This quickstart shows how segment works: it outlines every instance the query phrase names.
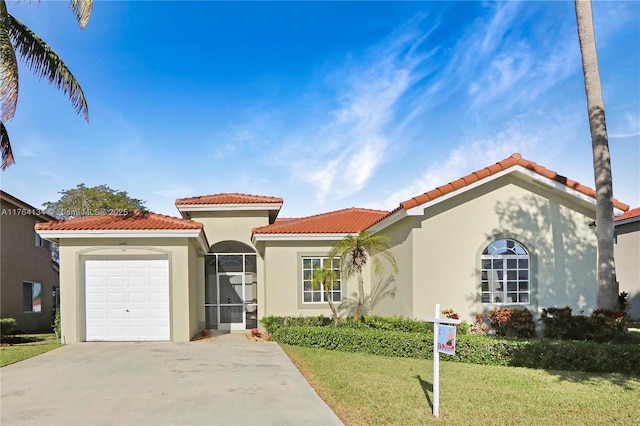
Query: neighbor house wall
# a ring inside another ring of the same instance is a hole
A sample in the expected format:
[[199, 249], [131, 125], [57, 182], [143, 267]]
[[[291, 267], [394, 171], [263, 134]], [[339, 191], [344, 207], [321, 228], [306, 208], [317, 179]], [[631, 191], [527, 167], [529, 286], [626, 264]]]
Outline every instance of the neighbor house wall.
[[189, 242], [187, 238], [128, 238], [124, 239], [108, 238], [83, 238], [81, 239], [60, 239], [61, 323], [63, 343], [77, 343], [86, 339], [85, 320], [84, 275], [84, 260], [93, 258], [117, 256], [122, 257], [166, 256], [169, 261], [170, 322], [171, 340], [185, 343], [190, 340], [193, 324], [189, 311], [190, 305], [190, 280], [195, 279], [190, 277], [189, 258]]
[[594, 209], [586, 204], [577, 204], [571, 196], [559, 196], [542, 186], [509, 175], [497, 179], [426, 208], [420, 227], [413, 230], [413, 313], [417, 318], [433, 316], [433, 307], [437, 303], [444, 309], [452, 308], [468, 321], [474, 320], [475, 314], [511, 305], [482, 304], [480, 300], [480, 256], [484, 248], [492, 241], [503, 238], [512, 238], [523, 244], [530, 253], [531, 304], [523, 305], [537, 315], [541, 308], [553, 306], [570, 306], [576, 313], [594, 308], [596, 292], [595, 284], [596, 246], [595, 231], [588, 225], [594, 219]]
[[[0, 315], [4, 318], [15, 318], [17, 322], [17, 329], [24, 332], [41, 331], [51, 331], [54, 315], [53, 289], [58, 286], [59, 278], [58, 273], [54, 268], [50, 250], [46, 247], [37, 247], [34, 227], [39, 218], [31, 212], [2, 199], [0, 206], [0, 298], [1, 302]], [[36, 282], [41, 284], [41, 312], [23, 312], [23, 282]]]
[[[327, 255], [331, 248], [332, 241], [269, 241], [261, 244], [265, 245], [258, 250], [264, 253], [264, 269], [265, 273], [264, 288], [260, 295], [264, 295], [264, 299], [259, 304], [259, 318], [272, 315], [283, 316], [314, 316], [323, 315], [329, 317], [331, 313], [328, 303], [306, 304], [302, 302], [302, 269], [301, 262], [302, 257], [314, 256], [323, 257]], [[342, 293], [343, 301], [350, 293], [357, 292], [357, 282], [355, 276], [350, 279], [342, 281], [343, 289]], [[369, 274], [368, 269], [364, 271], [365, 291], [369, 290], [368, 282]]]
[[628, 292], [628, 300], [631, 305], [629, 312], [630, 318], [640, 321], [640, 217], [633, 222], [628, 222], [621, 225], [616, 225], [616, 234], [615, 257], [617, 279], [619, 283], [619, 292]]

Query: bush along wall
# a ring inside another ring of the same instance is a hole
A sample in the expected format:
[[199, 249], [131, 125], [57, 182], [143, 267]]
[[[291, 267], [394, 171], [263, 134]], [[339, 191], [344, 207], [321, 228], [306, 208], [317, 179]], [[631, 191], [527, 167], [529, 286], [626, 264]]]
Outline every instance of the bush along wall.
[[[476, 335], [460, 335], [457, 340], [456, 356], [442, 355], [442, 360], [489, 365], [513, 366], [557, 370], [599, 372], [616, 372], [640, 377], [640, 345], [610, 344], [582, 341], [557, 341], [545, 339], [515, 339]], [[272, 339], [281, 343], [292, 345], [397, 357], [432, 358], [433, 350], [432, 334], [424, 333], [343, 327], [315, 327], [285, 326], [277, 329], [272, 335]]]
[[628, 331], [628, 319], [623, 311], [596, 309], [590, 316], [572, 315], [572, 309], [567, 306], [562, 308], [552, 307], [543, 309], [540, 320], [544, 326], [544, 336], [553, 339], [592, 340], [599, 342], [623, 342], [628, 341], [630, 337]]
[[11, 334], [15, 329], [17, 325], [17, 323], [16, 319], [12, 318], [4, 318], [0, 319], [0, 336], [3, 336]]
[[377, 329], [391, 331], [415, 332], [424, 333], [432, 333], [433, 329], [433, 325], [424, 321], [417, 320], [400, 317], [364, 316], [357, 321], [350, 319], [342, 320], [336, 327], [331, 318], [322, 316], [298, 317], [267, 316], [259, 320], [268, 333], [273, 334], [277, 329], [287, 326], [322, 327], [334, 327], [356, 329]]

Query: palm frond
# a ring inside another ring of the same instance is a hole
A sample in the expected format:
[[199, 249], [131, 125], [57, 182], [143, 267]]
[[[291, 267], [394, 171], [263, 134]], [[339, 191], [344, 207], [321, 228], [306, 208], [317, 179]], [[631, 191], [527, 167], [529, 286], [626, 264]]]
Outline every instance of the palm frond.
[[8, 29], [9, 34], [19, 55], [31, 70], [36, 75], [41, 79], [46, 79], [58, 89], [62, 91], [69, 97], [77, 113], [84, 116], [85, 120], [89, 122], [88, 106], [81, 87], [69, 69], [59, 56], [39, 37], [27, 27], [11, 15], [7, 15], [9, 24]]
[[69, 6], [73, 13], [78, 24], [80, 29], [84, 29], [86, 26], [89, 20], [93, 5], [93, 0], [70, 0]]
[[3, 122], [0, 120], [0, 152], [2, 160], [1, 169], [3, 171], [10, 165], [15, 163], [7, 130]]
[[0, 100], [1, 104], [0, 111], [0, 116], [3, 121], [7, 121], [13, 118], [17, 107], [19, 82], [18, 75], [18, 66], [16, 57], [14, 47], [9, 34], [9, 17], [4, 0], [0, 0]]

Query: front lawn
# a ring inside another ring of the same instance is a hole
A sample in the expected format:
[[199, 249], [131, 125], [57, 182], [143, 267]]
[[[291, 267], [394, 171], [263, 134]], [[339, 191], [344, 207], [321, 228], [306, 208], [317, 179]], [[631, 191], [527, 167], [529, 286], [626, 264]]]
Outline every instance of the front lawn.
[[441, 421], [448, 424], [465, 425], [488, 424], [516, 425], [523, 424], [548, 425], [564, 425], [635, 424], [640, 417], [640, 379], [618, 374], [604, 374], [556, 371], [447, 362], [447, 355], [441, 355], [440, 420], [432, 418], [432, 360], [400, 358], [281, 345], [309, 382], [346, 425], [416, 425]]
[[3, 336], [2, 341], [2, 345], [0, 348], [0, 368], [44, 353], [62, 346], [53, 333], [46, 334], [28, 334]]

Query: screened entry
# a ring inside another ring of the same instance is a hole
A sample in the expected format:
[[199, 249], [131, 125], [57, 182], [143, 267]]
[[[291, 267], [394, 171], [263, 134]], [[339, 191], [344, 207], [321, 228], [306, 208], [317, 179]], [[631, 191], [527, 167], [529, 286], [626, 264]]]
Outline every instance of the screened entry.
[[[243, 330], [257, 327], [257, 274], [256, 255], [251, 253], [209, 253], [206, 259], [205, 306], [206, 322], [207, 329], [230, 330]], [[236, 242], [236, 246], [241, 244]]]

